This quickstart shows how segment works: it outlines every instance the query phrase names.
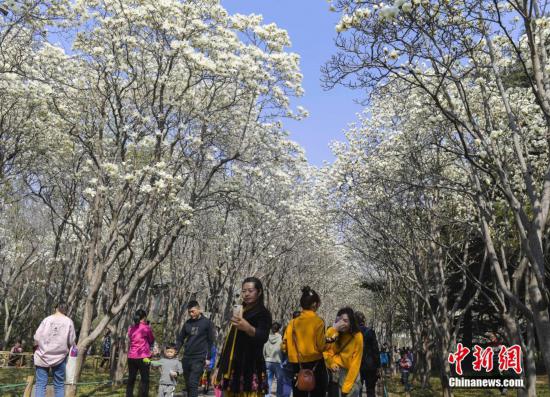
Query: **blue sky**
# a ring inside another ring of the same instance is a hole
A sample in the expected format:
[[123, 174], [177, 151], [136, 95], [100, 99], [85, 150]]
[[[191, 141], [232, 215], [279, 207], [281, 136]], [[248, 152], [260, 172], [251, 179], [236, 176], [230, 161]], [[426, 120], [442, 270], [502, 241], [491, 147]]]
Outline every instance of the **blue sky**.
[[306, 94], [295, 103], [303, 106], [311, 113], [307, 119], [297, 122], [289, 119], [285, 123], [291, 138], [305, 148], [309, 162], [315, 165], [321, 165], [325, 159], [330, 162], [334, 159], [328, 146], [332, 140], [344, 140], [343, 131], [349, 123], [356, 120], [356, 114], [361, 110], [361, 106], [355, 103], [354, 99], [359, 98], [362, 93], [342, 87], [338, 87], [329, 91], [323, 90], [320, 83], [320, 68], [335, 51], [333, 42], [338, 15], [329, 11], [329, 5], [326, 0], [221, 0], [222, 5], [231, 13], [254, 14], [262, 14], [266, 23], [274, 23], [288, 31], [292, 42], [291, 51], [301, 55], [301, 69], [304, 76], [303, 85]]

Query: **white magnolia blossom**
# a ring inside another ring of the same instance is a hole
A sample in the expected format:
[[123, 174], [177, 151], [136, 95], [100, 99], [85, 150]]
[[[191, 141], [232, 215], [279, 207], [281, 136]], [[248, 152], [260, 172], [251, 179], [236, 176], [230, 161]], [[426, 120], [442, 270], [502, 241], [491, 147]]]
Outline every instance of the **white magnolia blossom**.
[[399, 12], [399, 10], [397, 6], [385, 6], [380, 9], [378, 13], [381, 19], [391, 19], [396, 18]]

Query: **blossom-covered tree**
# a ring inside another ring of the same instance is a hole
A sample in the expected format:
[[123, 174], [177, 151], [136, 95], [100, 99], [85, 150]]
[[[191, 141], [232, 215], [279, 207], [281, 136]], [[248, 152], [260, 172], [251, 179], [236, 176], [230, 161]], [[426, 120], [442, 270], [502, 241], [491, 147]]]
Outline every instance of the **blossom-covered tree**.
[[[550, 368], [550, 321], [546, 272], [548, 217], [550, 194], [548, 159], [548, 91], [546, 63], [548, 31], [543, 2], [423, 1], [397, 1], [390, 6], [368, 1], [353, 2], [345, 0], [335, 2], [334, 9], [342, 13], [337, 41], [339, 52], [325, 66], [326, 85], [343, 83], [353, 87], [366, 89], [368, 94], [375, 94], [389, 84], [396, 83], [393, 95], [408, 96], [403, 110], [417, 115], [416, 123], [431, 122], [433, 130], [442, 132], [436, 144], [448, 153], [453, 153], [462, 165], [468, 188], [475, 204], [478, 226], [484, 240], [488, 260], [501, 293], [525, 316], [533, 318], [539, 345], [547, 368]], [[508, 244], [499, 233], [499, 222], [509, 221], [517, 238], [514, 249], [507, 248]], [[517, 294], [509, 280], [525, 280], [529, 286], [528, 304]]]
[[[364, 290], [351, 280], [332, 235], [332, 224], [318, 198], [320, 188], [317, 171], [307, 163], [300, 147], [288, 139], [281, 120], [307, 116], [305, 109], [290, 106], [290, 97], [302, 95], [299, 56], [288, 51], [291, 42], [286, 32], [273, 24], [264, 24], [260, 15], [231, 15], [215, 0], [165, 0], [83, 1], [45, 3], [22, 1], [9, 4], [9, 16], [0, 21], [1, 52], [0, 87], [2, 94], [0, 126], [1, 195], [0, 228], [1, 294], [4, 300], [1, 336], [7, 344], [16, 332], [30, 335], [42, 316], [47, 315], [56, 301], [65, 300], [79, 331], [77, 373], [82, 371], [87, 350], [108, 327], [114, 335], [112, 378], [121, 381], [125, 363], [125, 334], [133, 311], [140, 307], [148, 309], [154, 322], [164, 324], [162, 339], [169, 340], [185, 319], [181, 307], [191, 298], [201, 299], [217, 326], [226, 325], [235, 291], [244, 276], [256, 275], [265, 282], [267, 302], [277, 319], [288, 321], [305, 283], [316, 287], [323, 296], [323, 314], [330, 318], [339, 305], [363, 297]], [[73, 384], [70, 395], [77, 393]]]

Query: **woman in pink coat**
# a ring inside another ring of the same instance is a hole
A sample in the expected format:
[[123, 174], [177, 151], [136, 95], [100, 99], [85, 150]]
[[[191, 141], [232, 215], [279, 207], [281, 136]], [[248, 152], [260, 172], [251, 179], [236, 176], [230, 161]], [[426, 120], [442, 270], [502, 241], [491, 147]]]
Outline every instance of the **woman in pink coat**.
[[128, 362], [129, 375], [127, 384], [126, 397], [133, 397], [133, 391], [138, 371], [140, 374], [140, 379], [139, 397], [147, 397], [149, 389], [149, 365], [142, 360], [151, 357], [151, 352], [150, 347], [154, 342], [154, 337], [151, 328], [146, 321], [147, 314], [144, 310], [140, 309], [135, 312], [133, 319], [135, 323], [129, 327], [128, 334], [129, 341]]

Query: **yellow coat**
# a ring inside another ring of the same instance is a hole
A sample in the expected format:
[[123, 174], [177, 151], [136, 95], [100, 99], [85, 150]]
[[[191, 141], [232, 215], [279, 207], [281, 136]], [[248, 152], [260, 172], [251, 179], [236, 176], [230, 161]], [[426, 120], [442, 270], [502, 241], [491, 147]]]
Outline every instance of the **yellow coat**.
[[325, 326], [324, 322], [314, 311], [308, 310], [303, 310], [298, 318], [292, 319], [286, 329], [281, 347], [284, 352], [288, 354], [289, 363], [299, 363], [298, 354], [293, 337], [293, 329], [296, 335], [296, 339], [300, 353], [300, 362], [311, 362], [323, 359], [323, 352], [326, 348], [325, 335]]
[[331, 344], [327, 351], [323, 353], [327, 368], [331, 368], [336, 365], [348, 371], [342, 387], [342, 393], [348, 393], [351, 391], [356, 379], [359, 375], [363, 351], [363, 336], [361, 332], [358, 332], [353, 335], [347, 333], [339, 335], [335, 328], [330, 327], [327, 331], [327, 336], [331, 338], [337, 335], [337, 341]]

